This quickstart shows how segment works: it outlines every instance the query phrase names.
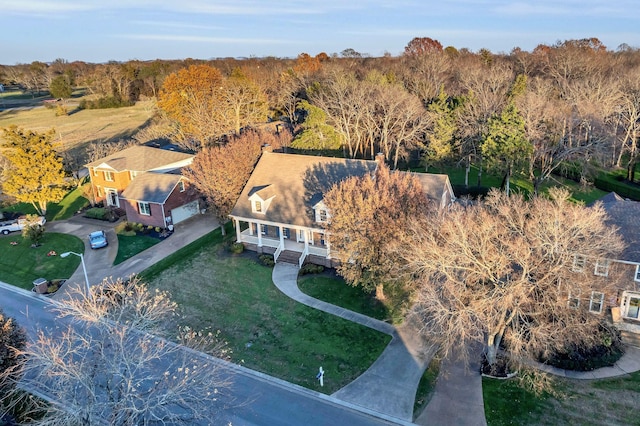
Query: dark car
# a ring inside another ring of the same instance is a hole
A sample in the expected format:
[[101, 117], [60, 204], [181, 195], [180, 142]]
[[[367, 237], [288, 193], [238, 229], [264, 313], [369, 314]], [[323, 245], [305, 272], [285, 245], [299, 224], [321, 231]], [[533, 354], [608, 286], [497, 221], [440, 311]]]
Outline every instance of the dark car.
[[90, 246], [92, 249], [96, 249], [100, 248], [105, 247], [109, 244], [108, 243], [106, 235], [104, 231], [95, 231], [90, 234], [89, 237]]

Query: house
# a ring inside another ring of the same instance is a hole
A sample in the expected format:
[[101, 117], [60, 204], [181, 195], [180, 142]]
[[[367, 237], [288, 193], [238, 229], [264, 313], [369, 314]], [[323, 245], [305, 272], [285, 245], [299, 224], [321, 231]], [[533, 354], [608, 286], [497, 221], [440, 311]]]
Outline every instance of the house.
[[[264, 152], [250, 177], [230, 215], [236, 227], [237, 242], [244, 244], [246, 248], [261, 253], [273, 254], [276, 261], [280, 259], [295, 262], [300, 266], [306, 261], [326, 266], [335, 266], [336, 261], [331, 254], [331, 247], [324, 228], [330, 213], [323, 201], [323, 194], [335, 184], [353, 176], [361, 176], [375, 172], [377, 165], [375, 161]], [[416, 174], [425, 187], [425, 195], [444, 207], [455, 199], [451, 185], [446, 175], [430, 175]]]
[[616, 306], [619, 310], [620, 318], [622, 320], [620, 328], [635, 332], [640, 334], [640, 220], [640, 202], [625, 199], [612, 192], [599, 200], [607, 213], [608, 217], [607, 223], [618, 227], [627, 247], [616, 261], [612, 259], [610, 268], [618, 270], [616, 277], [618, 290]]
[[99, 201], [104, 201], [105, 205], [123, 209], [129, 221], [137, 222], [156, 227], [170, 227], [200, 212], [199, 200], [200, 196], [190, 182], [181, 175], [181, 168], [189, 165], [193, 160], [193, 155], [145, 146], [134, 146], [87, 164], [95, 199]]

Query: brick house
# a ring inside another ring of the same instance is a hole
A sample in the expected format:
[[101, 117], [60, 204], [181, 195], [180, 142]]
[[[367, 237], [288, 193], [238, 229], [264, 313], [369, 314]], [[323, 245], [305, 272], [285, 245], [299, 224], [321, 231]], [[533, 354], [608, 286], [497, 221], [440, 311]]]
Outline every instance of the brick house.
[[141, 223], [152, 226], [169, 227], [200, 212], [200, 195], [190, 183], [180, 173], [181, 168], [189, 165], [193, 160], [193, 155], [145, 146], [134, 146], [87, 164], [92, 187], [96, 201], [104, 201], [105, 205], [123, 209], [129, 221]]

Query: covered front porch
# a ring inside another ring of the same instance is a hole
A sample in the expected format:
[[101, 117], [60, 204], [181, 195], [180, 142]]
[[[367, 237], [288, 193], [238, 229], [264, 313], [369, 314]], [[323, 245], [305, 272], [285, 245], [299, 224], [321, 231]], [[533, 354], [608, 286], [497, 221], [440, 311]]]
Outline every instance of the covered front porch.
[[273, 253], [275, 262], [285, 252], [298, 254], [297, 263], [300, 268], [309, 257], [330, 260], [330, 247], [327, 239], [324, 230], [265, 222], [237, 219], [233, 218], [238, 243], [242, 243], [250, 249], [255, 247], [258, 252]]

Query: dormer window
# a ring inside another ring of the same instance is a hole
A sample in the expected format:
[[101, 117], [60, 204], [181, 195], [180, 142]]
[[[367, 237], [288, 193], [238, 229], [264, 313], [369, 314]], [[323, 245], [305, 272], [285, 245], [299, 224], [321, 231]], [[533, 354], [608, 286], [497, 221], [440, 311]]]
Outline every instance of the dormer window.
[[326, 223], [329, 221], [330, 217], [329, 212], [327, 207], [322, 200], [318, 202], [313, 206], [315, 217], [315, 222], [322, 223]]
[[320, 209], [318, 212], [318, 221], [321, 222], [326, 223], [328, 219], [328, 213], [326, 209]]
[[110, 171], [104, 171], [104, 180], [107, 181], [111, 182], [114, 181], [114, 173]]
[[253, 209], [255, 213], [263, 213], [263, 211], [262, 202], [258, 200], [255, 200], [253, 205], [254, 207], [254, 209]]
[[185, 190], [185, 186], [184, 181], [179, 181], [178, 184], [179, 190], [180, 192], [184, 192]]

